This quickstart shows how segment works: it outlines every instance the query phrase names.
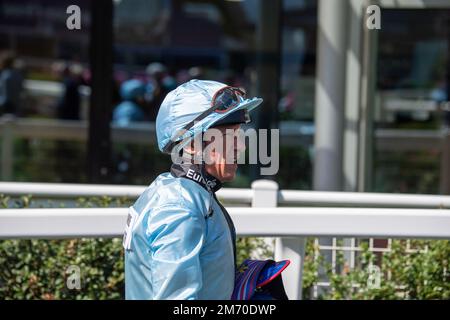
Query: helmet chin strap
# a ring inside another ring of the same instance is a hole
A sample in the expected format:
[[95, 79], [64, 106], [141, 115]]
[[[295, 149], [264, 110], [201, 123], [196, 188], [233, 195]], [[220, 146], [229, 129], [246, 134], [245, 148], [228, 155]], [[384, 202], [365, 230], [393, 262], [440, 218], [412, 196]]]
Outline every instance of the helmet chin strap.
[[[212, 206], [214, 196], [214, 192], [208, 182], [210, 180], [205, 177], [206, 173], [206, 163], [205, 163], [203, 151], [205, 146], [205, 143], [203, 139], [203, 133], [204, 135], [203, 131], [201, 134], [202, 142], [202, 154], [200, 158], [200, 164], [198, 164], [199, 170], [198, 170], [201, 177], [205, 183], [206, 188], [209, 194], [209, 202], [207, 215], [205, 216], [205, 220], [213, 215], [213, 211]], [[182, 148], [181, 150], [181, 157], [182, 159], [186, 159], [186, 161], [190, 161], [191, 164], [195, 164], [198, 159], [198, 158], [195, 154], [190, 156], [189, 159], [187, 157], [183, 157], [183, 153], [185, 152]]]
[[206, 219], [212, 216], [213, 214], [212, 204], [213, 200], [213, 192], [210, 185], [207, 182], [208, 181], [205, 177], [204, 174], [206, 171], [206, 170], [203, 151], [205, 142], [203, 140], [203, 131], [202, 134], [202, 153], [200, 167], [200, 176], [201, 174], [203, 180], [206, 181], [206, 185], [207, 188], [210, 196], [209, 198], [209, 202], [208, 211], [206, 217]]

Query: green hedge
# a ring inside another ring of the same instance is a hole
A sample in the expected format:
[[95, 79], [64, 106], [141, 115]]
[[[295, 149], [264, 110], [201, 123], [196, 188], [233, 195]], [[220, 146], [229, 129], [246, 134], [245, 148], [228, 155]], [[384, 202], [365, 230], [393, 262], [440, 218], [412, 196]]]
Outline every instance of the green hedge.
[[[393, 239], [389, 251], [382, 253], [375, 253], [369, 250], [368, 240], [359, 244], [361, 250], [356, 257], [355, 261], [356, 267], [352, 270], [344, 258], [343, 250], [338, 250], [336, 256], [335, 271], [330, 263], [326, 262], [322, 253], [316, 259], [314, 253], [319, 249], [313, 245], [312, 239], [308, 242], [305, 262], [303, 292], [306, 298], [311, 297], [313, 285], [319, 280], [319, 271], [330, 283], [330, 288], [319, 295], [318, 299], [450, 299], [450, 242], [446, 240], [408, 240]], [[342, 240], [337, 242], [337, 247], [342, 246]], [[376, 267], [380, 272], [374, 272]], [[375, 281], [378, 277], [379, 282]]]

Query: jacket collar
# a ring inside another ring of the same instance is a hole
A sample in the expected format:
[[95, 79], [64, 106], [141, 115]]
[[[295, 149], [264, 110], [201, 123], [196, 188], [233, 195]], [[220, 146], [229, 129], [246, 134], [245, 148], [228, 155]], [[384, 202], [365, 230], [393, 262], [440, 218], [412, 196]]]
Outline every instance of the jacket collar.
[[180, 164], [172, 164], [170, 172], [173, 176], [186, 178], [195, 182], [199, 184], [208, 191], [210, 190], [215, 193], [217, 191], [222, 187], [222, 183], [218, 179], [213, 176], [209, 174], [199, 165], [188, 163], [182, 163]]

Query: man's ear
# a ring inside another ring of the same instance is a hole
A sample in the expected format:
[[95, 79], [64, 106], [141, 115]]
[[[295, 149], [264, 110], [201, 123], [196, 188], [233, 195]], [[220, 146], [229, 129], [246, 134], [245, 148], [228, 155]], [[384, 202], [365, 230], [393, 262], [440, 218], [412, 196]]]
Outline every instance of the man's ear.
[[[192, 162], [196, 164], [201, 164], [203, 161], [203, 157], [204, 143], [200, 141], [201, 145], [200, 146], [196, 145], [196, 144], [195, 140], [193, 140], [183, 148], [183, 152], [185, 153], [187, 158], [191, 159]], [[197, 140], [197, 144], [199, 143]]]

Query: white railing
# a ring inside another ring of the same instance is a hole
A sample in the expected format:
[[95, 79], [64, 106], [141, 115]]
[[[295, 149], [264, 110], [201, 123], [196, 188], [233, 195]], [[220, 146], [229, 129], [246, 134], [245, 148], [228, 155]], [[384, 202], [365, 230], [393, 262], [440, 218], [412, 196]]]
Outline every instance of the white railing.
[[[450, 207], [450, 196], [380, 194], [279, 190], [276, 182], [265, 180], [254, 181], [251, 189], [223, 189], [218, 192], [218, 197], [226, 203], [235, 202], [243, 206], [237, 207], [228, 207], [239, 236], [277, 237], [274, 259], [290, 259], [292, 264], [285, 272], [284, 280], [289, 297], [296, 300], [301, 298], [303, 260], [305, 252], [305, 237], [338, 237], [450, 239], [450, 210], [444, 208]], [[25, 238], [118, 237], [122, 235], [127, 213], [127, 208], [92, 208], [50, 209], [0, 209], [0, 239]], [[136, 197], [144, 190], [146, 186], [77, 185], [38, 183], [0, 183], [0, 194], [12, 196], [31, 194], [36, 198], [72, 198], [89, 196]], [[278, 207], [278, 205], [296, 206], [298, 207]], [[304, 205], [317, 207], [299, 207]]]
[[[309, 191], [291, 190], [277, 190], [277, 204], [284, 205], [318, 206], [323, 207], [364, 207], [387, 208], [409, 208], [450, 209], [450, 196], [414, 194], [397, 194], [375, 193], [345, 192]], [[85, 197], [102, 197], [100, 196], [136, 198], [144, 191], [147, 186], [95, 184], [43, 183], [0, 182], [0, 194], [15, 196], [26, 195], [30, 194], [35, 198], [58, 198], [69, 199]], [[222, 188], [217, 193], [218, 197], [228, 202], [235, 202], [241, 204], [251, 204], [254, 196], [257, 190], [253, 189], [237, 188]]]
[[[232, 217], [239, 236], [273, 237], [302, 237], [306, 236], [323, 237], [348, 237], [403, 238], [450, 239], [450, 210], [420, 209], [355, 208], [332, 208], [291, 207], [263, 208], [231, 207], [227, 209]], [[4, 239], [21, 238], [67, 238], [90, 237], [117, 237], [122, 235], [127, 217], [127, 208], [36, 208], [31, 209], [0, 209], [0, 238]]]
[[[33, 183], [11, 182], [0, 182], [0, 194], [4, 194], [10, 196], [31, 195], [35, 198], [56, 198], [71, 199], [85, 197], [98, 197], [105, 196], [121, 198], [121, 197], [136, 198], [145, 190], [146, 186], [120, 185], [110, 185], [104, 184], [100, 185], [90, 184], [76, 184], [66, 183], [62, 184], [50, 183]], [[250, 204], [254, 193], [251, 189], [231, 188], [224, 188], [218, 191], [218, 197], [226, 199], [227, 201], [236, 202], [243, 204]]]

